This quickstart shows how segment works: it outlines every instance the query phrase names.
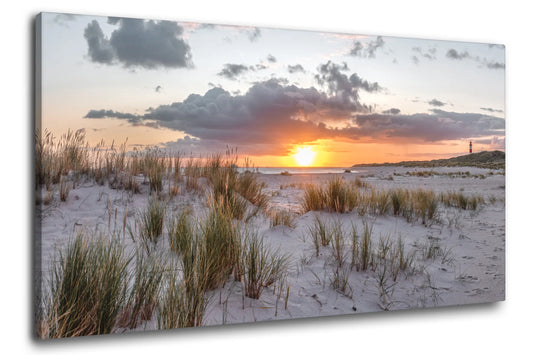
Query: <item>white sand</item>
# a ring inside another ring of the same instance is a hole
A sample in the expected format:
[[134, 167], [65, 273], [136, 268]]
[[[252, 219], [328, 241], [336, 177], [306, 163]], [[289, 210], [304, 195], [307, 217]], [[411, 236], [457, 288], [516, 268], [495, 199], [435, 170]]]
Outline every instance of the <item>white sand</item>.
[[[344, 179], [353, 179], [358, 175], [367, 176], [363, 180], [378, 188], [404, 187], [410, 189], [422, 188], [437, 191], [461, 191], [467, 195], [480, 194], [488, 201], [491, 196], [496, 199], [496, 203], [488, 203], [475, 212], [443, 207], [439, 208], [440, 222], [427, 227], [418, 222], [408, 224], [402, 217], [382, 216], [359, 217], [355, 212], [338, 216], [322, 212], [318, 214], [325, 218], [339, 218], [346, 231], [354, 223], [360, 231], [365, 221], [373, 226], [373, 240], [376, 245], [379, 238], [389, 236], [394, 241], [400, 234], [408, 250], [413, 250], [432, 239], [437, 240], [443, 250], [448, 251], [446, 258], [438, 257], [434, 260], [417, 259], [416, 264], [425, 271], [410, 275], [401, 275], [396, 282], [388, 281], [388, 295], [381, 295], [376, 272], [358, 272], [354, 269], [349, 276], [349, 290], [341, 294], [330, 286], [334, 266], [330, 247], [323, 248], [317, 258], [308, 230], [314, 219], [314, 211], [297, 216], [295, 229], [278, 226], [270, 229], [268, 217], [259, 216], [250, 222], [264, 237], [266, 243], [290, 255], [290, 265], [287, 282], [291, 286], [286, 310], [285, 295], [279, 299], [272, 286], [265, 290], [259, 300], [243, 299], [240, 283], [228, 282], [225, 288], [212, 292], [204, 323], [208, 325], [359, 313], [410, 308], [430, 307], [501, 301], [505, 296], [505, 175], [488, 175], [489, 170], [472, 168], [436, 168], [432, 169], [387, 167], [373, 168], [359, 168], [357, 173], [341, 174]], [[141, 185], [141, 194], [132, 195], [128, 192], [112, 189], [92, 183], [82, 183], [71, 191], [66, 202], [59, 201], [58, 191], [51, 205], [43, 206], [42, 233], [42, 267], [44, 280], [49, 277], [49, 267], [55, 251], [65, 245], [78, 229], [106, 231], [116, 229], [121, 237], [124, 212], [127, 216], [127, 223], [133, 224], [133, 215], [147, 204], [148, 185]], [[304, 183], [322, 183], [334, 174], [287, 175], [261, 175], [259, 179], [267, 184], [266, 192], [273, 195], [270, 207], [298, 212], [301, 200]], [[184, 193], [175, 197], [169, 204], [170, 210], [188, 205], [199, 215], [203, 214], [205, 199], [203, 195]], [[405, 176], [406, 171], [431, 170], [441, 172], [469, 171], [473, 174], [485, 174], [485, 179], [441, 176], [421, 177]], [[156, 329], [155, 315], [152, 321], [142, 325], [139, 329]], [[133, 245], [126, 231], [124, 238], [128, 250], [132, 251]], [[166, 231], [158, 248], [167, 249]]]

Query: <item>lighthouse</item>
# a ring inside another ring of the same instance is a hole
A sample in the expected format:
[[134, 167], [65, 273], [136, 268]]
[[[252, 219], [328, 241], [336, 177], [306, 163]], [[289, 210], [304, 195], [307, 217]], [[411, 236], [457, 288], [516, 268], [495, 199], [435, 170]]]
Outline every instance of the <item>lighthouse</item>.
[[472, 141], [470, 141], [469, 146], [469, 152], [471, 155], [472, 151]]

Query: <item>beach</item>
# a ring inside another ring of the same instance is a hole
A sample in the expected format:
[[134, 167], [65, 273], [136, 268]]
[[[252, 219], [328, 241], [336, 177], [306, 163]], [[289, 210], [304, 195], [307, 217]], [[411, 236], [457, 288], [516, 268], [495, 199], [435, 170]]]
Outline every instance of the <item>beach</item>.
[[[338, 315], [492, 302], [505, 300], [505, 176], [503, 171], [468, 167], [415, 168], [397, 167], [359, 167], [348, 173], [254, 174], [269, 199], [267, 207], [245, 221], [236, 221], [241, 227], [254, 230], [267, 248], [287, 257], [286, 270], [283, 278], [265, 288], [258, 299], [243, 296], [243, 283], [231, 276], [218, 287], [207, 292], [207, 301], [202, 326]], [[92, 181], [79, 181], [64, 202], [56, 195], [48, 205], [41, 204], [41, 262], [44, 299], [51, 276], [51, 266], [57, 263], [57, 253], [66, 247], [78, 232], [103, 233], [121, 241], [126, 253], [133, 255], [138, 246], [129, 232], [138, 222], [138, 214], [148, 206], [150, 190], [144, 176], [138, 176], [140, 193], [110, 188], [108, 184], [100, 185]], [[473, 210], [439, 204], [435, 216], [424, 224], [418, 218], [410, 220], [392, 213], [358, 213], [357, 209], [341, 213], [326, 210], [306, 211], [301, 207], [308, 186], [325, 186], [333, 180], [352, 185], [356, 180], [377, 191], [399, 189], [432, 191], [436, 194], [458, 192], [467, 196], [479, 196], [483, 202]], [[167, 225], [172, 212], [187, 208], [198, 221], [206, 217], [211, 186], [207, 179], [200, 178], [201, 191], [188, 191], [182, 181], [178, 194], [172, 197], [163, 187], [162, 197], [167, 210], [163, 231], [155, 249], [161, 255], [171, 255]], [[407, 255], [411, 255], [410, 266], [393, 275], [389, 273], [392, 264], [381, 263], [377, 256], [374, 264], [364, 271], [350, 263], [350, 233], [355, 229], [360, 237], [368, 227], [375, 254], [394, 248], [399, 239]], [[317, 221], [340, 228], [342, 237], [341, 259], [334, 257], [339, 248], [330, 243], [316, 248], [312, 237]], [[151, 319], [141, 322], [133, 329], [121, 329], [121, 331], [155, 330], [158, 326], [156, 310]], [[272, 225], [272, 211], [284, 211], [291, 216], [291, 225]]]

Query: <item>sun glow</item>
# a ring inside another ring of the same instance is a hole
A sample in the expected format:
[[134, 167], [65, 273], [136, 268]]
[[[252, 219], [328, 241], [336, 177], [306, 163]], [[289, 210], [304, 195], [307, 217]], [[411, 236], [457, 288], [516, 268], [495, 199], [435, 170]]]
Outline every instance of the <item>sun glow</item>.
[[293, 155], [294, 158], [296, 162], [299, 166], [308, 166], [312, 164], [315, 158], [316, 152], [314, 151], [313, 150], [311, 146], [304, 146], [296, 148], [296, 152]]

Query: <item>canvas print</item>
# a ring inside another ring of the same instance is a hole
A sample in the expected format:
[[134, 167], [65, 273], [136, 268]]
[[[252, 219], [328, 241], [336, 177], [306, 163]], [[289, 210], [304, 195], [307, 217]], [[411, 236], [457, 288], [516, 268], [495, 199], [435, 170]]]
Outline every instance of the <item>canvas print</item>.
[[505, 46], [494, 44], [235, 26], [163, 20], [43, 13], [36, 18], [35, 99], [35, 331], [44, 339], [329, 316], [495, 302], [505, 299]]

